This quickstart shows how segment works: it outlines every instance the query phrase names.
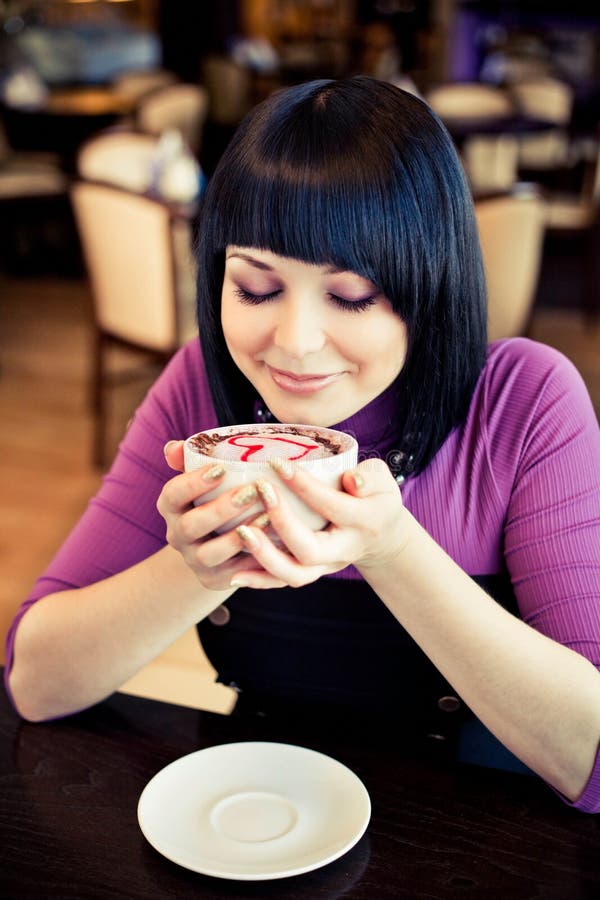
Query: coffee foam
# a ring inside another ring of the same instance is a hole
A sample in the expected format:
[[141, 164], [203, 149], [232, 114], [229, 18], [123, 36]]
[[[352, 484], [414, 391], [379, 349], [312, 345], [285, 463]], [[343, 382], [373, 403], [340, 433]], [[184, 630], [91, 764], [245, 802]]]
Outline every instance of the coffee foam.
[[341, 452], [340, 443], [316, 429], [293, 427], [283, 429], [282, 426], [261, 426], [260, 428], [246, 431], [239, 431], [226, 435], [221, 432], [203, 432], [193, 437], [190, 442], [196, 450], [212, 457], [226, 461], [245, 462], [265, 462], [274, 457], [286, 459], [290, 461], [307, 461], [326, 458]]

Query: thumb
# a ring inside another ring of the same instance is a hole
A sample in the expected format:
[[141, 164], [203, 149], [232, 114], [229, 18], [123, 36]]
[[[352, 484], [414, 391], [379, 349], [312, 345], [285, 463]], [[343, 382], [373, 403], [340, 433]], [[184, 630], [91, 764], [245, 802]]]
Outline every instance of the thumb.
[[184, 459], [183, 446], [184, 442], [181, 440], [171, 440], [166, 443], [163, 450], [167, 464], [173, 469], [180, 472], [184, 472]]
[[353, 496], [361, 497], [389, 491], [391, 487], [397, 489], [396, 483], [387, 465], [380, 459], [373, 458], [362, 461], [358, 466], [343, 473], [342, 480], [342, 485], [345, 491]]

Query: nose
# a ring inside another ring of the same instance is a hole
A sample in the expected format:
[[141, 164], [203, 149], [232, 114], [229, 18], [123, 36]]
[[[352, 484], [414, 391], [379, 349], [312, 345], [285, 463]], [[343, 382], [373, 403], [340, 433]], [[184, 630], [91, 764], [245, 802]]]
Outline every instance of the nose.
[[326, 342], [326, 326], [322, 315], [308, 302], [303, 302], [299, 296], [287, 300], [278, 306], [278, 315], [274, 337], [274, 344], [290, 358], [300, 359], [312, 353], [320, 351]]

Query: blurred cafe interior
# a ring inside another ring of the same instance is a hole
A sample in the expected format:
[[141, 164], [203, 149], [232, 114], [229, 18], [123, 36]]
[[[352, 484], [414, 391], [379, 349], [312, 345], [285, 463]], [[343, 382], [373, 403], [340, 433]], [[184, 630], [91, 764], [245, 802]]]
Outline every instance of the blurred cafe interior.
[[[555, 346], [576, 362], [600, 415], [600, 13], [593, 3], [565, 0], [213, 0], [0, 0], [0, 395], [3, 521], [0, 621], [4, 635], [15, 610], [95, 492], [132, 413], [160, 368], [194, 329], [194, 263], [191, 252], [195, 207], [227, 141], [247, 110], [277, 88], [309, 79], [367, 73], [422, 96], [437, 111], [455, 140], [473, 190], [489, 286], [490, 338], [522, 334]], [[207, 708], [229, 709], [231, 689], [212, 683], [208, 665], [199, 668], [196, 638], [189, 634], [125, 687], [133, 693], [194, 704], [203, 692]]]

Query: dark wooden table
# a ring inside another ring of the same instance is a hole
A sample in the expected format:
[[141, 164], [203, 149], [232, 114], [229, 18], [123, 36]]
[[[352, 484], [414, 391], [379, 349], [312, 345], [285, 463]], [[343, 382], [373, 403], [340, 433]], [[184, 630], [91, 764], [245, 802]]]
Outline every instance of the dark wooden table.
[[70, 89], [59, 89], [51, 91], [43, 107], [34, 109], [0, 106], [0, 114], [11, 148], [18, 151], [34, 151], [51, 152], [58, 155], [66, 172], [73, 174], [76, 168], [75, 164], [77, 151], [83, 142], [99, 132], [117, 123], [133, 111], [132, 102], [107, 88], [74, 88]]
[[[117, 694], [89, 711], [52, 723], [35, 725], [19, 721], [2, 690], [0, 701], [0, 898], [34, 898], [111, 898], [308, 898], [395, 898], [549, 898], [563, 900], [600, 897], [600, 819], [568, 809], [543, 783], [530, 776], [446, 764], [403, 752], [400, 729], [378, 734], [350, 721], [344, 729], [327, 719], [305, 720], [235, 715], [221, 716]], [[248, 882], [219, 880], [185, 870], [165, 859], [147, 843], [138, 826], [136, 812], [139, 795], [150, 778], [170, 761], [203, 747], [239, 740], [274, 740], [304, 745], [338, 758], [357, 773], [369, 790], [374, 812], [367, 833], [349, 853], [330, 865], [304, 875], [272, 881]]]

